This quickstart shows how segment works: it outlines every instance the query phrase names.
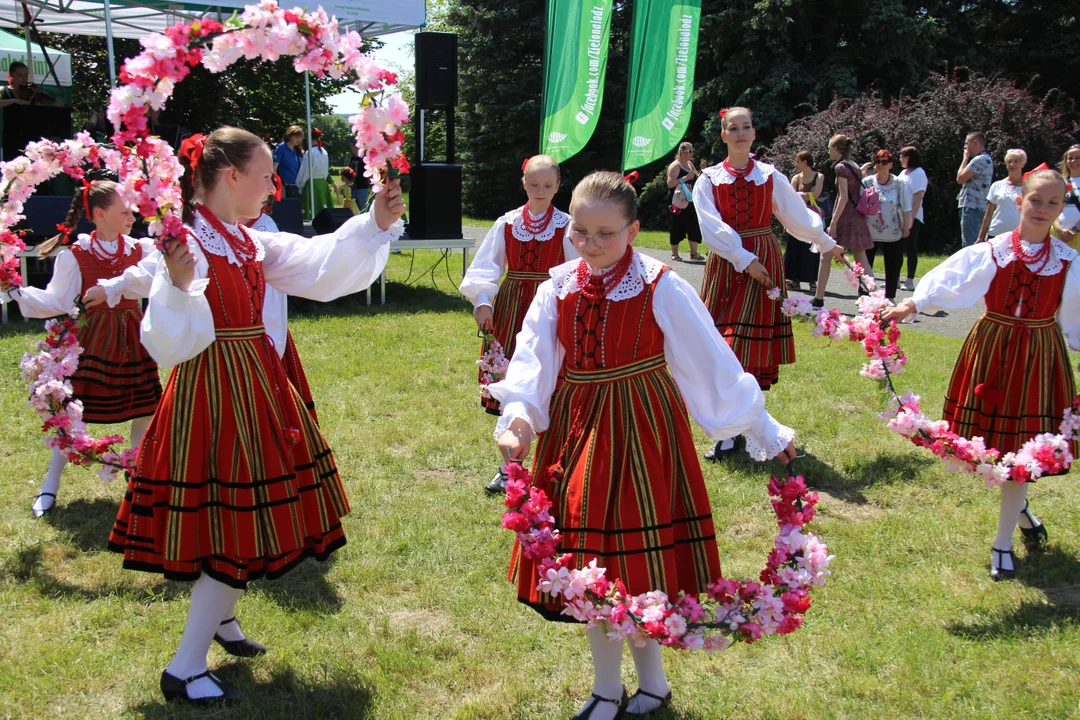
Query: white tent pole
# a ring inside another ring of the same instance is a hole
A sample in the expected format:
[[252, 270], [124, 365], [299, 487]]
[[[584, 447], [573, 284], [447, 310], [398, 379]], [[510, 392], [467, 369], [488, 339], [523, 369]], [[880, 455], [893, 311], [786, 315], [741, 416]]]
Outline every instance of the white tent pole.
[[[28, 13], [24, 15], [26, 22], [24, 29], [24, 33], [26, 44], [27, 61], [28, 71], [28, 82], [34, 83], [34, 69], [33, 54], [31, 38], [31, 19]], [[24, 13], [26, 12], [24, 8]]]
[[[312, 134], [312, 124], [310, 94], [310, 75], [309, 71], [305, 71], [305, 85], [306, 107], [307, 130], [308, 148], [307, 152], [311, 153], [313, 149]], [[314, 220], [315, 196], [313, 178], [309, 167], [309, 176], [308, 181], [312, 214], [312, 220]]]
[[115, 59], [114, 54], [112, 30], [111, 7], [110, 0], [104, 0], [104, 12], [107, 48], [107, 53], [109, 68], [110, 88], [115, 90], [116, 84]]

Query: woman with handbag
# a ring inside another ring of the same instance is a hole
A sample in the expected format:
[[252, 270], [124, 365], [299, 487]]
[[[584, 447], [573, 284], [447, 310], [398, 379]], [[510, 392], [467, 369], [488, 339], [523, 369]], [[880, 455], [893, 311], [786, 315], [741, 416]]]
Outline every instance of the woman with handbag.
[[864, 216], [867, 226], [876, 248], [881, 250], [884, 259], [886, 283], [885, 294], [887, 299], [894, 300], [899, 283], [903, 262], [903, 244], [899, 241], [908, 236], [913, 220], [910, 186], [891, 173], [896, 157], [888, 150], [878, 150], [874, 160], [875, 174], [862, 179], [862, 188], [874, 190], [878, 199], [878, 212]]
[[[824, 175], [814, 170], [814, 162], [810, 151], [801, 151], [795, 158], [796, 173], [791, 179], [791, 184], [812, 212], [816, 213], [822, 217], [823, 223], [827, 223], [831, 214], [831, 199], [824, 189]], [[802, 282], [808, 282], [810, 292], [816, 291], [816, 281], [819, 261], [819, 257], [807, 243], [799, 242], [789, 235], [784, 254], [786, 284], [788, 290], [801, 289]]]
[[694, 150], [692, 143], [684, 142], [680, 144], [676, 159], [667, 168], [667, 184], [670, 190], [669, 203], [672, 214], [669, 238], [671, 246], [671, 261], [681, 261], [679, 246], [684, 238], [688, 239], [690, 248], [690, 259], [694, 261], [705, 261], [704, 257], [699, 254], [698, 247], [702, 239], [696, 211], [692, 199], [692, 189], [695, 180], [701, 175], [693, 160]]
[[[858, 166], [850, 160], [853, 142], [847, 135], [838, 134], [831, 137], [829, 145], [829, 158], [836, 163], [836, 184], [837, 196], [828, 232], [842, 248], [852, 252], [857, 262], [861, 263], [866, 273], [873, 273], [865, 251], [874, 246], [864, 217], [858, 210], [861, 186], [861, 174]], [[815, 298], [812, 305], [819, 308], [824, 306], [824, 297], [831, 270], [829, 258], [823, 254], [820, 259]]]

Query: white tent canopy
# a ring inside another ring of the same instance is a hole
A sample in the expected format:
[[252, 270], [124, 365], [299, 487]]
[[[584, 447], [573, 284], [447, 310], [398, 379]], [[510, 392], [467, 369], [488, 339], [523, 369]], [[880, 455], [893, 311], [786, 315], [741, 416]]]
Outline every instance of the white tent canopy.
[[[0, 31], [0, 72], [7, 72], [13, 62], [30, 63], [32, 59], [34, 73], [39, 78], [45, 81], [47, 73], [47, 64], [39, 46], [33, 46], [33, 57], [29, 60], [24, 39], [5, 32]], [[55, 69], [56, 78], [61, 86], [68, 87], [72, 86], [71, 63], [71, 55], [63, 51], [47, 47], [46, 52]]]
[[[107, 8], [104, 1], [78, 0], [0, 0], [0, 27], [23, 27], [27, 11], [39, 31], [83, 35], [106, 36], [110, 28], [113, 37], [139, 38], [153, 32], [159, 32], [174, 24], [203, 17], [226, 18], [253, 0], [220, 0], [216, 2], [134, 2], [130, 0], [112, 0]], [[381, 35], [424, 26], [426, 22], [425, 0], [381, 0], [377, 1], [335, 0], [316, 2], [282, 0], [282, 7], [314, 8], [321, 5], [328, 14], [337, 17], [340, 23], [368, 35]], [[106, 14], [112, 22], [107, 30]]]

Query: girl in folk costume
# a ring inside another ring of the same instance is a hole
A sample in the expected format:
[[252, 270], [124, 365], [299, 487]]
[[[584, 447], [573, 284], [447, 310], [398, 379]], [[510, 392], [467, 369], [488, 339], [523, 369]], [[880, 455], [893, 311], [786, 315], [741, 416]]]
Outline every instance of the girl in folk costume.
[[[681, 590], [695, 596], [719, 575], [720, 565], [708, 496], [694, 446], [688, 412], [714, 439], [745, 434], [748, 452], [760, 459], [778, 455], [785, 463], [794, 457], [793, 431], [780, 425], [765, 411], [763, 393], [715, 329], [714, 322], [690, 285], [657, 260], [635, 253], [631, 246], [639, 231], [635, 190], [623, 177], [610, 171], [588, 175], [573, 191], [571, 237], [583, 258], [552, 269], [551, 278], [540, 286], [527, 315], [505, 380], [491, 385], [491, 393], [503, 406], [495, 434], [502, 449], [514, 461], [526, 458], [534, 435], [540, 434], [532, 471], [535, 485], [551, 497], [562, 538], [558, 553], [574, 553], [571, 566], [581, 568], [594, 560], [606, 567], [609, 580], [621, 580], [631, 596], [660, 589], [675, 598]], [[655, 640], [631, 649], [641, 689], [629, 700], [619, 678], [624, 642], [609, 639], [602, 624], [587, 629], [595, 672], [593, 695], [577, 717], [601, 720], [654, 710], [670, 701], [671, 691], [663, 670], [660, 647]], [[550, 620], [568, 620], [550, 598], [538, 591], [537, 565], [515, 549], [510, 578], [517, 582], [519, 599]]]
[[313, 148], [303, 156], [297, 176], [297, 184], [300, 189], [302, 211], [304, 219], [311, 220], [324, 209], [333, 207], [333, 193], [329, 180], [329, 157], [323, 146], [323, 131], [317, 128], [312, 130]]
[[[24, 288], [5, 288], [17, 301], [24, 316], [42, 318], [70, 313], [77, 299], [101, 279], [117, 276], [154, 250], [149, 240], [136, 241], [126, 235], [133, 225], [134, 217], [119, 196], [117, 183], [103, 180], [84, 184], [83, 190], [76, 194], [63, 224], [57, 226], [62, 233], [39, 246], [39, 257], [46, 257], [58, 249], [52, 277], [46, 289]], [[73, 396], [83, 404], [83, 420], [88, 423], [114, 423], [131, 421], [131, 443], [134, 448], [140, 444], [162, 392], [156, 364], [139, 342], [139, 325], [143, 315], [136, 300], [125, 300], [110, 308], [87, 308], [86, 325], [77, 331], [82, 350], [77, 371], [71, 377]], [[40, 493], [31, 507], [36, 518], [53, 509], [66, 459], [58, 448], [54, 448], [51, 461]], [[89, 235], [81, 235], [71, 243], [71, 234], [83, 213], [97, 228]]]
[[[487, 234], [461, 284], [460, 291], [474, 306], [474, 316], [481, 331], [493, 335], [503, 348], [507, 359], [512, 357], [518, 332], [538, 286], [547, 279], [552, 268], [578, 256], [566, 233], [570, 217], [553, 206], [552, 201], [560, 186], [560, 170], [554, 159], [546, 155], [538, 155], [524, 161], [522, 183], [529, 199], [523, 207], [510, 211], [498, 219]], [[506, 484], [505, 465], [486, 488], [489, 493], [503, 492]], [[490, 413], [499, 415], [499, 402], [482, 394], [481, 404]]]
[[[704, 241], [713, 251], [706, 265], [700, 296], [719, 330], [747, 372], [754, 376], [762, 390], [768, 390], [778, 379], [779, 366], [796, 360], [790, 319], [781, 312], [781, 302], [770, 299], [765, 292], [776, 286], [786, 297], [783, 256], [772, 230], [773, 217], [777, 218], [794, 238], [812, 244], [815, 251], [843, 258], [843, 252], [823, 230], [821, 217], [811, 211], [783, 175], [777, 175], [774, 167], [749, 157], [756, 134], [749, 109], [737, 107], [721, 112], [722, 136], [728, 148], [728, 157], [721, 164], [705, 169], [693, 192]], [[705, 458], [718, 460], [734, 451], [734, 438], [722, 438]]]
[[234, 128], [220, 128], [209, 136], [186, 140], [182, 154], [187, 242], [169, 246], [154, 278], [142, 331], [142, 343], [161, 364], [174, 367], [140, 453], [108, 545], [124, 555], [125, 568], [161, 573], [169, 579], [195, 580], [187, 623], [176, 655], [160, 678], [164, 696], [211, 703], [235, 698], [238, 694], [207, 671], [207, 652], [214, 639], [232, 655], [249, 656], [264, 653], [266, 648], [245, 638], [234, 618], [234, 606], [250, 579], [280, 576], [311, 555], [322, 560], [346, 542], [340, 521], [349, 509], [332, 453], [296, 390], [291, 387], [261, 319], [266, 284], [282, 292], [324, 301], [365, 288], [379, 275], [389, 254], [388, 242], [400, 234], [404, 203], [396, 180], [379, 196], [372, 212], [352, 218], [332, 234], [311, 238], [244, 228], [239, 221], [258, 216], [273, 183], [271, 153], [256, 135]]
[[[313, 418], [318, 421], [311, 389], [287, 324], [287, 296], [268, 285], [265, 292], [262, 314], [263, 323], [278, 355], [282, 359], [286, 375], [292, 387], [296, 388]], [[89, 289], [83, 297], [87, 308], [106, 302], [110, 307], [116, 306], [122, 299], [149, 298], [152, 282], [162, 258], [161, 253], [155, 250], [137, 265], [127, 268], [123, 274], [114, 278], [100, 280], [97, 286]], [[281, 199], [282, 183], [276, 172], [273, 177], [276, 192], [269, 197], [262, 213], [257, 219], [244, 221], [245, 226], [261, 232], [276, 233], [280, 231], [271, 216], [273, 201]]]
[[[1080, 351], [1080, 266], [1076, 251], [1057, 238], [1050, 238], [1049, 231], [1064, 202], [1065, 184], [1060, 174], [1050, 169], [1028, 173], [1017, 201], [1021, 219], [1017, 230], [962, 249], [921, 279], [912, 298], [884, 312], [883, 319], [900, 321], [917, 312], [971, 307], [984, 300], [987, 312], [974, 325], [961, 351], [946, 394], [943, 415], [952, 431], [966, 437], [983, 436], [986, 445], [1004, 453], [1018, 451], [1027, 440], [1040, 433], [1055, 433], [1076, 392], [1066, 344]], [[1044, 526], [1029, 509], [1026, 497], [1029, 483], [1003, 482], [997, 535], [992, 546], [990, 575], [995, 580], [1014, 576], [1016, 564], [1011, 550], [1012, 538], [1018, 521], [1028, 552], [1040, 549], [1049, 536]]]

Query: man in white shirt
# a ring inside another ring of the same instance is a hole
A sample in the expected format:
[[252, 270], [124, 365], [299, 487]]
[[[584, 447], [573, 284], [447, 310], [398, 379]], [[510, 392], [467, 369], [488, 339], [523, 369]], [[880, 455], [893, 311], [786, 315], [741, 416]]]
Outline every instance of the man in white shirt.
[[978, 131], [967, 134], [965, 141], [965, 151], [955, 180], [962, 186], [957, 197], [963, 247], [967, 247], [977, 242], [987, 204], [986, 196], [993, 179], [993, 163], [990, 155], [985, 152], [985, 139], [983, 133]]

